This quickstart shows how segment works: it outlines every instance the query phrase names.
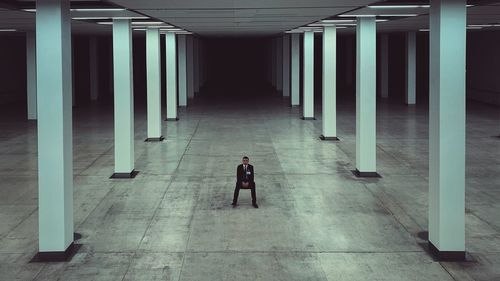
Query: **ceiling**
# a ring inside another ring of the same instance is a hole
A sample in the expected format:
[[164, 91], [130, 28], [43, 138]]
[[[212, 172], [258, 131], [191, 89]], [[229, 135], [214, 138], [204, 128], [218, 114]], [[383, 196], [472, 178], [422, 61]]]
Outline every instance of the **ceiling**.
[[[123, 7], [128, 10], [117, 12], [82, 12], [72, 11], [72, 17], [91, 16], [147, 16], [176, 26], [203, 36], [216, 36], [275, 35], [294, 28], [328, 18], [334, 18], [340, 14], [418, 14], [418, 16], [406, 17], [390, 17], [388, 21], [377, 23], [378, 31], [385, 32], [417, 30], [428, 28], [428, 8], [402, 9], [376, 9], [365, 7], [371, 4], [383, 4], [406, 3], [410, 1], [401, 1], [389, 0], [385, 1], [363, 0], [191, 0], [122, 0], [100, 1], [80, 0], [72, 2], [72, 7], [86, 5], [90, 7], [97, 5], [116, 6]], [[35, 13], [22, 11], [22, 8], [34, 7], [34, 1], [0, 0], [0, 29], [12, 28], [22, 32], [35, 29]], [[484, 0], [471, 2], [474, 6], [468, 8], [468, 24], [483, 24], [500, 23], [500, 5], [496, 1]], [[102, 25], [90, 20], [72, 20], [73, 31], [77, 33], [110, 33], [112, 28], [108, 25]], [[341, 32], [354, 32], [354, 28], [344, 28]], [[481, 30], [497, 29], [500, 27], [486, 27]], [[426, 4], [426, 1], [419, 1], [418, 4]]]

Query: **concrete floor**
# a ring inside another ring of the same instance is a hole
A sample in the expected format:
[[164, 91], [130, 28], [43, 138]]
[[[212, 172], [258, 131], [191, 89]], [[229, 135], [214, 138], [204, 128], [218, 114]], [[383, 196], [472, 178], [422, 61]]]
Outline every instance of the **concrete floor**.
[[[412, 107], [386, 101], [378, 103], [378, 170], [383, 179], [357, 179], [350, 172], [355, 166], [355, 122], [354, 99], [339, 102], [338, 122], [340, 142], [322, 142], [317, 138], [321, 133], [321, 121], [301, 121], [301, 108], [290, 108], [282, 98], [261, 96], [252, 100], [238, 97], [210, 102], [200, 99], [187, 109], [179, 109], [180, 122], [163, 122], [167, 141], [160, 143], [145, 143], [146, 133], [145, 113], [142, 106], [136, 111], [136, 168], [141, 173], [133, 180], [108, 180], [113, 171], [113, 117], [111, 107], [93, 106], [76, 108], [74, 122], [74, 163], [75, 183], [74, 206], [75, 230], [82, 235], [80, 252], [68, 263], [27, 263], [37, 251], [37, 175], [35, 122], [25, 121], [23, 110], [5, 106], [0, 111], [0, 280], [298, 280], [500, 280], [500, 138], [491, 137], [500, 133], [499, 108], [469, 102], [467, 120], [467, 166], [466, 227], [467, 249], [473, 261], [461, 263], [437, 263], [421, 247], [427, 225], [428, 157], [428, 119], [427, 105]], [[238, 209], [230, 206], [234, 186], [235, 168], [244, 154], [250, 156], [250, 162], [255, 166], [259, 209], [251, 208], [250, 191], [241, 191]]]

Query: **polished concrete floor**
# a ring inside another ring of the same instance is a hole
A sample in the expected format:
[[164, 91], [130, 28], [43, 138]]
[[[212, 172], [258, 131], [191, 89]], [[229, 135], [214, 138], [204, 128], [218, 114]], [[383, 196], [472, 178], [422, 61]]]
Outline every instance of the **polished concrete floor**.
[[[189, 108], [179, 110], [180, 122], [163, 122], [166, 139], [163, 143], [146, 143], [146, 120], [143, 105], [136, 110], [136, 168], [141, 173], [133, 180], [112, 180], [108, 178], [113, 172], [113, 125], [112, 106], [78, 106], [74, 111], [74, 207], [75, 231], [83, 235], [77, 242], [84, 245], [70, 263], [27, 263], [37, 251], [37, 171], [36, 124], [25, 120], [23, 110], [10, 106], [2, 106], [0, 116], [0, 280], [298, 280], [500, 280], [500, 138], [492, 137], [500, 134], [500, 108], [469, 102], [467, 120], [467, 157], [466, 236], [470, 261], [461, 263], [437, 263], [425, 252], [425, 232], [427, 227], [428, 175], [428, 118], [427, 105], [410, 106], [385, 100], [378, 103], [378, 170], [382, 179], [358, 179], [351, 174], [355, 159], [355, 115], [353, 98], [338, 102], [338, 129], [341, 142], [322, 142], [317, 138], [321, 133], [320, 108], [316, 110], [317, 121], [300, 120], [301, 109], [287, 106], [287, 101], [277, 97], [236, 97], [212, 100], [198, 97]], [[241, 191], [239, 205], [235, 210], [230, 206], [234, 185], [235, 169], [244, 154], [255, 167], [259, 209], [252, 208], [249, 191]]]

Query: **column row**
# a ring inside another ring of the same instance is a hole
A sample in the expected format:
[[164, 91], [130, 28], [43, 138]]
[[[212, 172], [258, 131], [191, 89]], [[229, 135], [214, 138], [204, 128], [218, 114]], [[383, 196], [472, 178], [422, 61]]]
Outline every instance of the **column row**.
[[[38, 141], [39, 250], [33, 261], [66, 261], [79, 247], [73, 243], [73, 177], [72, 114], [73, 94], [70, 1], [37, 0], [36, 27], [36, 34], [27, 33], [28, 118], [37, 119]], [[134, 128], [133, 54], [131, 21], [127, 19], [113, 19], [113, 43], [114, 124], [115, 158], [113, 178], [133, 178], [137, 173], [134, 168], [134, 149], [135, 145]], [[190, 36], [178, 36], [174, 33], [168, 33], [164, 36], [166, 41], [167, 85], [167, 120], [177, 120], [177, 94], [180, 106], [187, 105], [188, 97], [194, 97], [195, 88], [193, 84], [203, 85], [207, 72], [202, 66], [203, 55], [199, 49], [199, 40]], [[149, 28], [146, 32], [147, 98], [147, 141], [163, 141], [161, 115], [161, 69], [160, 34], [158, 29]], [[95, 38], [89, 41], [90, 69], [97, 70], [97, 44]], [[98, 91], [96, 82], [98, 78], [94, 77], [90, 89], [91, 100], [97, 99]]]

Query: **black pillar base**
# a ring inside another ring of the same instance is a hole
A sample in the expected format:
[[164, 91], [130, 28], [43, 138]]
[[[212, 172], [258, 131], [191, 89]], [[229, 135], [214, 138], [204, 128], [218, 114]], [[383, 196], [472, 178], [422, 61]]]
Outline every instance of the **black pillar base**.
[[139, 171], [132, 170], [132, 172], [128, 173], [115, 173], [109, 178], [112, 179], [126, 179], [135, 178]]
[[165, 121], [177, 121], [180, 119], [176, 117], [177, 118], [166, 118]]
[[353, 170], [352, 173], [357, 177], [375, 178], [381, 178], [381, 175], [376, 172], [361, 172], [357, 169], [355, 170]]
[[38, 252], [30, 261], [30, 263], [47, 262], [69, 262], [78, 251], [81, 247], [81, 244], [77, 244], [71, 243], [71, 245], [65, 250], [67, 251], [59, 252]]
[[316, 118], [312, 117], [303, 117], [300, 119], [305, 120], [316, 120]]
[[148, 138], [144, 141], [147, 142], [160, 142], [166, 139], [162, 136], [158, 137], [160, 138]]
[[325, 137], [324, 135], [320, 135], [320, 137], [319, 138], [324, 141], [339, 141], [341, 140], [337, 137]]
[[436, 261], [466, 261], [466, 252], [464, 251], [441, 251], [435, 247], [432, 243], [432, 242], [428, 241], [429, 251], [430, 253]]

